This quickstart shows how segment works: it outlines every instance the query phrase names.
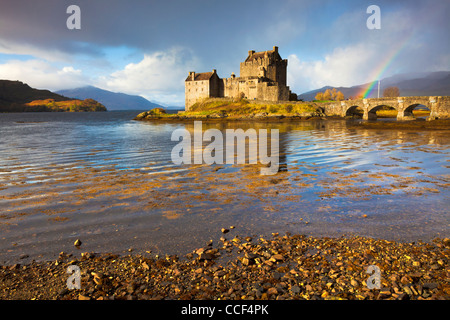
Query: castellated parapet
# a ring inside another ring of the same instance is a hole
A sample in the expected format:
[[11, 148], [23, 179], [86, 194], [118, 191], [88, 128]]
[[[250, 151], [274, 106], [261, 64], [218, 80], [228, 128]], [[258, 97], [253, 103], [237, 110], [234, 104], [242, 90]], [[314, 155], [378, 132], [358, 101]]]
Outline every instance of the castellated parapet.
[[185, 81], [185, 110], [189, 111], [190, 107], [199, 99], [214, 97], [222, 97], [237, 98], [244, 97], [251, 100], [272, 101], [288, 101], [291, 93], [287, 85], [287, 59], [282, 59], [278, 52], [278, 47], [274, 46], [272, 50], [260, 52], [249, 51], [246, 60], [240, 63], [240, 77], [236, 77], [233, 72], [230, 78], [220, 78], [214, 68], [212, 72], [196, 73], [191, 71]]

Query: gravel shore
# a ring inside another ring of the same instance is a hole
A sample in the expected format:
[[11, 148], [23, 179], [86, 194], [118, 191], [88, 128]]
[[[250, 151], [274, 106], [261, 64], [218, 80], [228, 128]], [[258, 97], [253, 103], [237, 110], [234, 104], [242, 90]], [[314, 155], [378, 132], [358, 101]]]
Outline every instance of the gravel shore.
[[[282, 235], [274, 234], [269, 238], [256, 238], [236, 236], [234, 230], [222, 229], [223, 235], [220, 240], [212, 241], [184, 256], [155, 256], [149, 252], [145, 254], [132, 253], [121, 256], [113, 254], [83, 252], [78, 258], [61, 252], [57, 261], [35, 262], [25, 265], [0, 266], [0, 299], [116, 300], [174, 299], [191, 300], [206, 299], [257, 300], [331, 299], [374, 300], [382, 299], [393, 300], [448, 300], [450, 296], [450, 270], [448, 263], [450, 248], [450, 239], [436, 239], [432, 242], [403, 243], [362, 237], [317, 238], [300, 235]], [[67, 284], [70, 275], [67, 270], [70, 265], [77, 265], [81, 272], [81, 288], [69, 290]], [[369, 265], [378, 267], [380, 283], [370, 281], [369, 287], [366, 281], [378, 276], [368, 272]]]

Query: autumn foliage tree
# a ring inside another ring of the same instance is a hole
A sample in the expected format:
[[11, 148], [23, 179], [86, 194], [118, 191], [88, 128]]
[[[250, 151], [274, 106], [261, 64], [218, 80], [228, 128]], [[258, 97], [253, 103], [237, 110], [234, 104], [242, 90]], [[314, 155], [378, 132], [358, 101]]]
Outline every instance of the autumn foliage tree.
[[318, 92], [315, 97], [315, 100], [320, 100], [318, 101], [323, 100], [323, 93], [322, 92]]
[[398, 87], [392, 86], [384, 89], [383, 93], [383, 97], [398, 97], [400, 96], [400, 92]]
[[330, 100], [340, 101], [345, 99], [344, 95], [341, 91], [337, 91], [336, 88], [332, 88], [334, 89], [326, 89], [325, 92], [318, 92], [315, 97], [315, 100], [323, 101]]

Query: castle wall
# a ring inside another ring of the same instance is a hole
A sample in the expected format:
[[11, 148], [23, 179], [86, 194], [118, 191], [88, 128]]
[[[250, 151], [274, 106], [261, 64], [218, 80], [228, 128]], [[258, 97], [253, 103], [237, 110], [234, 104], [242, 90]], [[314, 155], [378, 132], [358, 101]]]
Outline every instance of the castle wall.
[[246, 62], [240, 63], [240, 78], [253, 77], [261, 77], [266, 78], [272, 81], [277, 82], [281, 85], [287, 85], [287, 59], [281, 60], [273, 61], [273, 59], [268, 57], [259, 58]]
[[276, 68], [275, 81], [279, 83], [280, 85], [285, 86], [287, 85], [287, 59], [283, 60], [276, 63]]
[[262, 88], [262, 93], [263, 97], [259, 99], [261, 100], [272, 101], [288, 101], [289, 99], [289, 87], [285, 86], [274, 85], [271, 83], [264, 82]]
[[209, 84], [209, 91], [210, 97], [223, 97], [223, 89], [221, 89], [222, 78], [221, 80], [217, 75], [218, 74], [214, 74], [210, 79]]
[[269, 59], [268, 58], [265, 58], [261, 59], [256, 59], [248, 62], [244, 62], [240, 63], [240, 77], [244, 78], [257, 76], [262, 77], [266, 76], [264, 71], [269, 63]]
[[189, 112], [189, 109], [197, 100], [210, 97], [210, 85], [209, 80], [204, 80], [200, 81], [186, 81], [185, 84], [185, 110]]
[[256, 78], [245, 79], [241, 78], [229, 78], [225, 79], [222, 79], [224, 89], [222, 97], [238, 98], [242, 92], [245, 96], [245, 97], [250, 100], [284, 101], [289, 101], [289, 87], [285, 86], [280, 86], [276, 83], [264, 81], [260, 79]]

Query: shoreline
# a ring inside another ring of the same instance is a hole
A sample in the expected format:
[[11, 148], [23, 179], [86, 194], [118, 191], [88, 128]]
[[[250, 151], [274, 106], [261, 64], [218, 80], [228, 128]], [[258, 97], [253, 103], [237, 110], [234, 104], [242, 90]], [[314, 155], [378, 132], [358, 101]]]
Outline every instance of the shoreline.
[[[429, 243], [419, 242], [397, 242], [358, 236], [331, 238], [273, 233], [271, 237], [257, 239], [237, 235], [235, 230], [223, 229], [221, 240], [211, 241], [182, 257], [174, 255], [131, 254], [121, 255], [105, 253], [100, 254], [84, 252], [77, 257], [61, 252], [57, 261], [34, 262], [24, 265], [0, 266], [0, 299], [27, 300], [35, 299], [82, 300], [159, 300], [163, 299], [196, 300], [202, 299], [215, 300], [355, 300], [436, 300], [450, 300], [450, 292], [448, 259], [450, 254], [450, 239], [436, 239]], [[67, 267], [76, 264], [81, 270], [81, 289], [68, 290], [67, 285]], [[370, 275], [366, 270], [371, 264], [380, 268], [380, 287], [368, 289], [366, 282]]]
[[450, 119], [441, 119], [428, 121], [422, 119], [399, 121], [394, 118], [380, 118], [381, 120], [365, 120], [355, 121], [355, 119], [349, 119], [336, 116], [322, 116], [310, 115], [306, 116], [296, 115], [278, 115], [258, 116], [253, 115], [231, 116], [226, 117], [206, 115], [182, 115], [168, 114], [167, 116], [153, 115], [147, 115], [141, 116], [145, 113], [142, 113], [131, 120], [137, 121], [152, 122], [187, 123], [193, 121], [199, 121], [212, 123], [237, 122], [243, 121], [266, 122], [297, 122], [324, 121], [337, 120], [350, 122], [349, 126], [353, 128], [372, 129], [428, 130], [450, 130]]

